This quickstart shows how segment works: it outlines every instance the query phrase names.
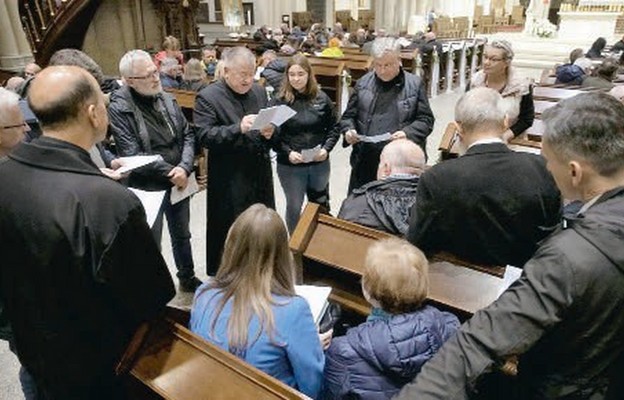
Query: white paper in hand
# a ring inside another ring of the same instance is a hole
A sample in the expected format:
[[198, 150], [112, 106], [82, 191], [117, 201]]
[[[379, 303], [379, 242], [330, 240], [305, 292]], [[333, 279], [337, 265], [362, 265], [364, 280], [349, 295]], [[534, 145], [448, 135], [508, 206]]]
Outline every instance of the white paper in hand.
[[131, 191], [138, 197], [142, 204], [144, 208], [146, 214], [146, 218], [149, 226], [152, 227], [160, 209], [162, 205], [166, 191], [145, 191], [134, 188], [127, 188]]
[[162, 160], [162, 156], [158, 155], [138, 155], [140, 156], [121, 157], [119, 159], [122, 164], [122, 166], [116, 170], [118, 172], [122, 174], [152, 163], [157, 161]]
[[378, 143], [382, 142], [389, 141], [392, 139], [392, 135], [388, 132], [383, 134], [371, 136], [362, 135], [358, 135], [358, 139], [362, 142], [371, 143]]
[[170, 197], [170, 201], [172, 205], [173, 205], [191, 196], [199, 191], [199, 187], [195, 175], [194, 171], [188, 178], [188, 180], [186, 188], [180, 191], [176, 186], [172, 187]]
[[260, 110], [254, 121], [252, 125], [251, 130], [259, 130], [271, 124], [277, 127], [281, 125], [286, 121], [296, 114], [296, 111], [289, 107], [285, 105], [278, 105], [280, 106], [271, 107]]
[[309, 163], [313, 161], [314, 161], [314, 157], [318, 154], [321, 149], [321, 145], [317, 145], [316, 147], [309, 149], [305, 149], [301, 150], [301, 155], [304, 163]]
[[309, 304], [315, 322], [318, 326], [329, 304], [328, 302], [328, 298], [332, 289], [332, 287], [306, 285], [295, 285], [295, 290], [296, 294], [306, 299]]

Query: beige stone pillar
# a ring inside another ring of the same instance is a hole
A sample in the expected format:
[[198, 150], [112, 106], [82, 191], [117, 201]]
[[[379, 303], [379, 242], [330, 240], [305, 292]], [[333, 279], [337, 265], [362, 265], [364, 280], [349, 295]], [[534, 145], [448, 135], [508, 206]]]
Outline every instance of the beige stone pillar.
[[0, 34], [0, 68], [17, 72], [21, 70], [25, 65], [33, 60], [32, 53], [19, 19], [18, 5], [17, 0], [5, 0], [0, 3], [0, 24], [3, 28], [2, 36]]

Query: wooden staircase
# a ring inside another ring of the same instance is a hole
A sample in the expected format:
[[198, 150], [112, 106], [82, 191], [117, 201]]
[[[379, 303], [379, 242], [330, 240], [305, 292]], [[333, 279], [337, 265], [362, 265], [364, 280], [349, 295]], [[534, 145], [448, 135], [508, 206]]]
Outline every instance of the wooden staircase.
[[64, 48], [81, 48], [86, 32], [95, 13], [102, 0], [20, 0], [19, 7], [21, 21], [36, 61], [40, 65], [45, 66], [53, 53], [57, 50]]

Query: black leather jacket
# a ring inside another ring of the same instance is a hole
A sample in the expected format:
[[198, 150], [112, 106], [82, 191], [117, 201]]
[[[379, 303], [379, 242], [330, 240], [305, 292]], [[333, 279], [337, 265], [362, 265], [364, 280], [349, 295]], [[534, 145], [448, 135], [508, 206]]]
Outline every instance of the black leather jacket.
[[[169, 117], [176, 135], [177, 142], [181, 150], [181, 158], [177, 165], [172, 165], [164, 161], [157, 162], [141, 168], [130, 175], [130, 186], [151, 190], [161, 190], [171, 187], [167, 175], [175, 166], [183, 168], [189, 175], [193, 169], [195, 136], [174, 97], [164, 91], [159, 97], [157, 104]], [[112, 93], [109, 108], [110, 127], [115, 140], [118, 156], [122, 157], [129, 156], [153, 154], [145, 122], [131, 95], [129, 87], [125, 86]]]

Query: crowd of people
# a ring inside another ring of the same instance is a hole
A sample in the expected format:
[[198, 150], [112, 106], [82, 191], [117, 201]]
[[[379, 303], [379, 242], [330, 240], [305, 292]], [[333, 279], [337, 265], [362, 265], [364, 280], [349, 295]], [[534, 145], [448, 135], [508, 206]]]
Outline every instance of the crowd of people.
[[[142, 50], [130, 50], [119, 59], [119, 81], [106, 78], [95, 61], [79, 50], [59, 50], [44, 70], [35, 69], [11, 90], [0, 89], [0, 272], [0, 333], [22, 362], [20, 377], [27, 399], [124, 399], [123, 386], [113, 370], [137, 327], [159, 315], [176, 291], [160, 249], [164, 216], [167, 220], [180, 291], [195, 293], [189, 327], [195, 333], [312, 398], [464, 399], [476, 394], [514, 399], [616, 399], [624, 396], [619, 374], [624, 364], [624, 254], [619, 246], [624, 235], [624, 104], [603, 92], [586, 93], [560, 102], [543, 114], [542, 156], [509, 150], [507, 143], [531, 126], [535, 117], [531, 83], [518, 77], [512, 65], [514, 54], [511, 44], [501, 39], [485, 45], [482, 70], [475, 74], [455, 106], [454, 123], [462, 156], [427, 168], [426, 142], [436, 120], [420, 78], [401, 69], [400, 50], [406, 43], [379, 30], [372, 41], [363, 29], [346, 36], [338, 24], [331, 32], [314, 25], [308, 33], [286, 26], [270, 33], [264, 26], [253, 37], [263, 43], [262, 62], [246, 47], [232, 47], [218, 56], [214, 48], [204, 48], [201, 60], [184, 60], [177, 39], [167, 36], [162, 51], [153, 56]], [[365, 322], [334, 338], [332, 329], [320, 332], [305, 300], [295, 294], [295, 266], [287, 241], [297, 225], [305, 198], [329, 210], [330, 154], [337, 143], [351, 148], [349, 187], [338, 217], [396, 235], [369, 248], [363, 268], [362, 293], [373, 309]], [[429, 289], [428, 256], [444, 251], [471, 263], [523, 268], [522, 276], [491, 305], [480, 310], [461, 327], [457, 317], [425, 303]], [[373, 58], [372, 69], [356, 82], [342, 116], [317, 83], [307, 57], [298, 50], [327, 48], [338, 48], [346, 42], [367, 48]], [[208, 149], [206, 237], [206, 283], [196, 278], [190, 234], [190, 198], [174, 203], [170, 193], [187, 187], [194, 171], [194, 158], [201, 148]], [[518, 375], [492, 395], [479, 384], [511, 358], [517, 359]], [[150, 227], [140, 201], [124, 187], [166, 192], [154, 223]], [[280, 126], [256, 124], [259, 111], [273, 105], [287, 105], [297, 113]], [[166, 87], [197, 90], [192, 126]], [[126, 174], [118, 173], [125, 156], [158, 155], [159, 160]], [[272, 161], [287, 200], [284, 221], [275, 210]], [[435, 37], [427, 33], [416, 46], [436, 47]], [[582, 54], [574, 52], [567, 67], [582, 67]], [[286, 45], [295, 51], [287, 61], [275, 57]], [[273, 89], [272, 95], [256, 80], [262, 76]], [[582, 204], [577, 210], [567, 206], [573, 200]]]

